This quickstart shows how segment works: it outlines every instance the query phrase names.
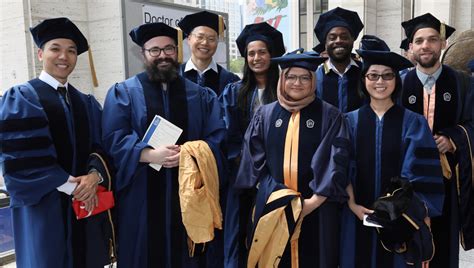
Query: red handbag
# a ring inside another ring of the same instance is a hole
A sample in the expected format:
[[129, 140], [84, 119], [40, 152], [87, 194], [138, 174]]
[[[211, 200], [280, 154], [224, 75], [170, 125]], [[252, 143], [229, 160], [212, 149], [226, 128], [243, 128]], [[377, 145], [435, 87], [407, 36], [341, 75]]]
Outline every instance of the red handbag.
[[81, 219], [89, 217], [100, 213], [108, 210], [114, 206], [114, 201], [113, 192], [108, 190], [104, 187], [99, 185], [97, 188], [98, 206], [94, 208], [94, 210], [90, 212], [85, 209], [84, 202], [76, 200], [73, 201], [72, 205], [77, 219]]

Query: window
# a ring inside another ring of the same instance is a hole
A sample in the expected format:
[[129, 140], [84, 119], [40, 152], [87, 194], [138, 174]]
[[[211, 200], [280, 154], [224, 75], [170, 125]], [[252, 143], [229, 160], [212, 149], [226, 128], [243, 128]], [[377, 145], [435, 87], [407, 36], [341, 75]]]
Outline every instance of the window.
[[[314, 26], [319, 18], [320, 14], [328, 10], [328, 0], [311, 0], [313, 5], [313, 11], [308, 13], [307, 6], [307, 0], [299, 0], [299, 4], [300, 18], [299, 16], [300, 34], [299, 39], [300, 43], [300, 47], [303, 47], [307, 49], [312, 49], [310, 48], [306, 48], [307, 44], [306, 43], [308, 34], [314, 35], [313, 30]], [[307, 15], [311, 15], [312, 12], [312, 25], [307, 25]], [[313, 39], [313, 45], [317, 45], [319, 42], [315, 36]]]
[[302, 13], [306, 13], [307, 11], [307, 1], [305, 0], [300, 0], [299, 3], [299, 12]]
[[313, 9], [314, 13], [319, 13], [317, 14], [321, 13], [322, 7], [322, 2], [324, 1], [320, 0], [313, 0]]

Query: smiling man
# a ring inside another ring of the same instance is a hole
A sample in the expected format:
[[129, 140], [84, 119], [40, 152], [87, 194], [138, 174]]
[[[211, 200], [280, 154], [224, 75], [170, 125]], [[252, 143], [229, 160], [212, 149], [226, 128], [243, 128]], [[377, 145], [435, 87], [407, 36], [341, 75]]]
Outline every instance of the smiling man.
[[[113, 85], [107, 95], [104, 106], [103, 130], [105, 143], [117, 166], [116, 184], [118, 231], [118, 267], [219, 267], [223, 266], [221, 231], [216, 230], [216, 237], [201, 250], [197, 246], [193, 257], [189, 257], [193, 249], [188, 250], [186, 231], [182, 222], [180, 203], [178, 192], [178, 170], [183, 167], [179, 162], [181, 150], [179, 146], [188, 141], [204, 140], [213, 151], [218, 167], [222, 168], [219, 148], [225, 134], [225, 124], [222, 118], [220, 105], [214, 92], [179, 76], [178, 51], [178, 30], [162, 23], [152, 23], [140, 25], [130, 32], [131, 38], [140, 48], [146, 71], [140, 73], [120, 83]], [[143, 137], [155, 115], [159, 115], [183, 130], [176, 144], [170, 144], [153, 148], [143, 141]], [[158, 172], [148, 164], [157, 164], [163, 166]]]
[[[340, 112], [348, 112], [359, 108], [362, 104], [362, 100], [357, 91], [360, 77], [361, 63], [354, 60], [351, 53], [354, 42], [363, 28], [363, 24], [356, 12], [338, 7], [321, 14], [315, 26], [314, 32], [320, 43], [324, 45], [329, 58], [326, 62], [318, 67], [317, 72], [317, 96], [321, 99], [339, 108]], [[317, 45], [322, 50], [323, 45]]]
[[459, 233], [462, 238], [461, 242], [466, 249], [474, 247], [472, 220], [465, 215], [472, 215], [473, 206], [466, 197], [471, 195], [471, 145], [473, 141], [473, 97], [472, 78], [465, 77], [447, 66], [441, 64], [439, 60], [442, 51], [446, 45], [446, 39], [456, 30], [441, 22], [431, 14], [427, 13], [402, 23], [404, 29], [409, 42], [409, 46], [417, 63], [416, 69], [410, 71], [406, 74], [403, 85], [403, 92], [401, 101], [405, 107], [425, 116], [437, 145], [443, 169], [445, 198], [442, 216], [431, 218], [431, 225], [436, 251], [429, 267], [459, 267]]
[[69, 83], [68, 78], [75, 67], [79, 55], [88, 50], [88, 42], [73, 22], [66, 18], [46, 19], [30, 30], [34, 41], [38, 47], [38, 56], [43, 68], [39, 77], [12, 88], [6, 92], [0, 104], [0, 161], [3, 166], [5, 182], [10, 195], [13, 218], [16, 260], [18, 267], [102, 267], [110, 262], [108, 255], [109, 236], [102, 234], [109, 222], [107, 214], [103, 213], [85, 219], [77, 220], [72, 209], [72, 198], [84, 202], [87, 210], [92, 211], [98, 204], [96, 190], [98, 185], [108, 173], [103, 161], [105, 157], [101, 153], [101, 107], [93, 96], [83, 94]]
[[223, 89], [228, 83], [238, 81], [239, 77], [223, 68], [223, 67], [216, 63], [213, 57], [217, 49], [219, 40], [223, 38], [225, 26], [222, 16], [206, 11], [191, 14], [184, 17], [178, 24], [187, 38], [191, 53], [191, 57], [186, 63], [181, 65], [181, 74], [186, 78], [202, 86], [209, 87], [219, 96]]

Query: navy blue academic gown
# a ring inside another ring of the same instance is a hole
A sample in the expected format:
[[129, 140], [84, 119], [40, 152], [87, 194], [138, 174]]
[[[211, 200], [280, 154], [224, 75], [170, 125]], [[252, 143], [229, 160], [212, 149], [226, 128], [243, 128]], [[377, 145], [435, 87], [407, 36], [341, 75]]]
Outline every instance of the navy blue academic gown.
[[[444, 65], [441, 73], [436, 82], [436, 95], [434, 121], [432, 133], [445, 135], [453, 141], [456, 147], [456, 153], [446, 153], [452, 173], [451, 178], [445, 178], [444, 183], [446, 195], [442, 215], [432, 219], [432, 231], [434, 236], [436, 251], [430, 267], [459, 267], [459, 242], [466, 249], [474, 248], [474, 194], [472, 186], [472, 167], [471, 156], [474, 133], [474, 105], [474, 79], [470, 78], [465, 84], [461, 83], [461, 75], [449, 67]], [[406, 108], [423, 115], [423, 86], [416, 74], [416, 68], [407, 73], [404, 79], [401, 102]], [[459, 163], [459, 175], [457, 175], [456, 167]], [[461, 241], [458, 240], [461, 235]]]
[[[337, 267], [339, 255], [340, 213], [341, 203], [347, 200], [345, 189], [347, 182], [347, 168], [349, 153], [349, 145], [348, 134], [344, 119], [338, 110], [329, 104], [317, 99], [300, 111], [300, 120], [298, 154], [298, 178], [297, 187], [303, 198], [309, 198], [314, 194], [329, 197], [322, 205], [303, 219], [299, 241], [299, 267]], [[279, 183], [283, 183], [283, 164], [285, 141], [289, 120], [292, 114], [283, 108], [277, 101], [263, 106], [257, 111], [250, 124], [245, 135], [241, 162], [236, 180], [235, 187], [242, 189], [254, 188], [260, 179], [270, 175]], [[280, 267], [290, 267], [289, 245], [287, 247], [280, 263]]]
[[[349, 112], [357, 109], [364, 104], [364, 99], [358, 94], [358, 88], [360, 81], [360, 77], [361, 67], [351, 66], [349, 70], [341, 77], [328, 67], [328, 63], [326, 62], [321, 64], [316, 71], [317, 83], [317, 97], [335, 106], [343, 113]], [[356, 62], [360, 66], [361, 62]]]
[[[438, 152], [437, 148], [425, 119], [421, 116], [397, 105], [392, 106], [380, 120], [368, 104], [347, 115], [351, 138], [354, 150], [350, 161], [351, 179], [356, 203], [370, 209], [374, 201], [382, 195], [390, 184], [390, 178], [397, 176], [407, 178], [412, 184], [416, 194], [425, 204], [430, 218], [441, 214], [444, 195], [444, 189]], [[375, 228], [363, 226], [361, 222], [346, 205], [343, 214], [341, 249], [341, 267], [374, 267], [406, 267], [405, 261], [402, 255], [391, 253], [385, 250], [377, 237]]]
[[239, 81], [241, 79], [233, 73], [228, 71], [224, 68], [221, 65], [217, 64], [218, 72], [212, 71], [214, 70], [209, 70], [205, 72], [203, 77], [199, 77], [198, 73], [194, 70], [190, 70], [184, 73], [186, 63], [183, 63], [180, 67], [180, 74], [184, 77], [201, 86], [211, 88], [216, 94], [218, 97], [222, 92], [226, 85], [233, 82]]
[[225, 267], [229, 268], [234, 267], [246, 267], [246, 257], [245, 238], [246, 240], [245, 224], [250, 213], [246, 208], [250, 209], [251, 203], [254, 197], [252, 191], [237, 191], [234, 187], [235, 179], [241, 155], [242, 144], [244, 135], [249, 123], [253, 116], [254, 112], [258, 107], [253, 106], [256, 97], [258, 99], [258, 91], [256, 88], [249, 93], [248, 104], [249, 109], [246, 114], [238, 107], [238, 97], [242, 84], [240, 80], [239, 82], [229, 83], [224, 89], [222, 93], [219, 97], [219, 101], [224, 109], [224, 119], [226, 123], [227, 130], [226, 137], [226, 148], [229, 173], [228, 174], [229, 188], [227, 194], [226, 212], [224, 223], [224, 253], [225, 257], [224, 262]]
[[70, 102], [69, 108], [56, 90], [37, 78], [26, 83], [12, 88], [5, 93], [0, 103], [0, 131], [1, 153], [5, 182], [10, 195], [14, 228], [16, 263], [20, 267], [102, 267], [109, 262], [107, 248], [108, 241], [96, 236], [92, 237], [88, 236], [102, 229], [106, 215], [101, 214], [80, 221], [76, 220], [71, 204], [71, 197], [55, 189], [65, 183], [70, 175], [75, 176], [86, 175], [92, 167], [102, 171], [102, 168], [91, 166], [89, 154], [100, 151], [101, 137], [101, 107], [92, 96], [83, 94], [70, 85], [68, 89]]
[[[200, 140], [206, 141], [212, 149], [220, 171], [223, 164], [219, 146], [225, 135], [225, 125], [221, 115], [221, 108], [213, 92], [181, 77], [168, 85], [168, 90], [163, 91], [161, 85], [151, 82], [145, 73], [141, 73], [121, 83], [115, 84], [108, 92], [104, 106], [103, 121], [103, 138], [117, 167], [116, 185], [118, 229], [118, 267], [191, 267], [204, 264], [210, 267], [221, 267], [223, 259], [222, 232], [216, 230], [216, 238], [207, 245], [205, 253], [199, 254], [197, 249], [195, 258], [189, 258], [186, 241], [187, 237], [182, 221], [178, 193], [178, 168], [163, 168], [158, 172], [139, 160], [141, 152], [148, 145], [141, 140], [156, 113], [184, 130], [176, 144], [182, 144], [187, 141]], [[221, 179], [220, 188], [227, 187]]]

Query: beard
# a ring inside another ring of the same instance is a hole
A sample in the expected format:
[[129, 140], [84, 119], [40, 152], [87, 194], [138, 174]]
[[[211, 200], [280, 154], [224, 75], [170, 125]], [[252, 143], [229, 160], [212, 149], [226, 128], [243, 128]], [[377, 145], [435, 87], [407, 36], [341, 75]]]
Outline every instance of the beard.
[[346, 50], [342, 53], [335, 53], [335, 47], [331, 46], [332, 47], [327, 47], [327, 51], [326, 51], [329, 57], [334, 62], [339, 63], [343, 63], [349, 60], [351, 56], [352, 46], [344, 45], [340, 46], [337, 47], [342, 47]]
[[418, 64], [424, 68], [429, 68], [434, 67], [439, 60], [440, 56], [439, 54], [435, 53], [433, 53], [433, 56], [428, 60], [423, 61], [419, 55], [418, 54], [414, 54], [414, 58], [417, 63]]
[[[162, 59], [156, 59], [152, 61], [145, 61], [145, 67], [146, 71], [150, 80], [150, 81], [163, 83], [168, 82], [174, 81], [178, 76], [179, 63], [171, 58], [166, 58]], [[167, 62], [171, 64], [163, 68], [158, 66], [161, 62]]]

